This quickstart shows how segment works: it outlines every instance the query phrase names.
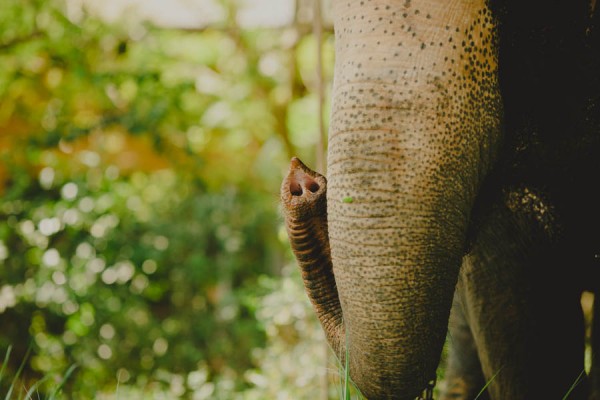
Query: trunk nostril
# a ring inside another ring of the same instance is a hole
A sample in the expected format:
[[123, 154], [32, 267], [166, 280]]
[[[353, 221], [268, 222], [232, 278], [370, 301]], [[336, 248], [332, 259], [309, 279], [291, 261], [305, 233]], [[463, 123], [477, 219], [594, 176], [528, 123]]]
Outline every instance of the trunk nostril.
[[312, 172], [306, 167], [296, 157], [291, 161], [290, 171], [287, 178], [289, 194], [292, 196], [296, 196], [301, 197], [312, 193], [316, 193], [321, 189], [320, 185], [312, 175], [311, 177]]
[[290, 187], [289, 189], [292, 196], [300, 196], [304, 193], [303, 192], [301, 185], [297, 182], [292, 182], [290, 183]]

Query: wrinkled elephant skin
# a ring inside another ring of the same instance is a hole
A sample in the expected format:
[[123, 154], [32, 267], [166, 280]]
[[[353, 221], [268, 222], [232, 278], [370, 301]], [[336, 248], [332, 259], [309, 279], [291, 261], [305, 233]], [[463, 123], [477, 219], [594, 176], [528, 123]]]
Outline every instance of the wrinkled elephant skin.
[[[585, 1], [549, 6], [542, 2], [442, 0], [333, 0], [336, 48], [327, 179], [294, 158], [280, 191], [290, 241], [301, 269], [306, 290], [332, 347], [340, 361], [348, 355], [351, 379], [368, 399], [415, 399], [435, 376], [448, 328], [451, 348], [442, 398], [473, 399], [488, 382], [485, 397], [498, 400], [563, 398], [583, 370], [584, 330], [579, 298], [583, 290], [598, 291], [600, 242], [596, 233], [600, 224], [600, 196], [595, 189], [600, 171], [600, 26], [598, 14]], [[590, 383], [585, 378], [571, 390], [569, 399], [592, 398], [597, 384], [591, 373]]]

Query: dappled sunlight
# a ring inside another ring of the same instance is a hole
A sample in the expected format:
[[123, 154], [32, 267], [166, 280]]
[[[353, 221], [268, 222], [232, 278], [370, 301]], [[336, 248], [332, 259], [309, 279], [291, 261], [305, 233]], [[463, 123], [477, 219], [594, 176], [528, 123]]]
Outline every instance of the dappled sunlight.
[[[187, 398], [194, 399], [337, 398], [339, 370], [311, 310], [285, 238], [277, 201], [279, 185], [292, 154], [315, 161], [319, 130], [319, 98], [316, 83], [316, 47], [309, 4], [294, 8], [292, 2], [263, 2], [241, 6], [234, 2], [175, 2], [164, 8], [164, 2], [97, 2], [82, 0], [29, 1], [8, 0], [0, 12], [0, 227], [0, 357], [7, 355], [0, 379], [0, 394], [17, 387], [17, 399], [31, 387], [42, 396], [58, 389], [57, 398]], [[324, 79], [332, 79], [333, 33], [329, 26], [324, 33]], [[322, 117], [328, 117], [328, 103]]]

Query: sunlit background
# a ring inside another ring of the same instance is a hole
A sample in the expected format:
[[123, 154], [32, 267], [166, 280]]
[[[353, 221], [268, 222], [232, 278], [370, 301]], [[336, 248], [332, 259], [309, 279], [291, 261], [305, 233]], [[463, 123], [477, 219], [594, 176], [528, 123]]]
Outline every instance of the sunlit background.
[[0, 15], [0, 283], [0, 396], [12, 390], [13, 399], [33, 398], [102, 399], [339, 399], [339, 368], [312, 313], [288, 245], [278, 207], [278, 189], [291, 156], [298, 155], [311, 166], [319, 161], [319, 132], [326, 129], [333, 60], [333, 37], [326, 1], [317, 13], [314, 1], [236, 0], [1, 0]]

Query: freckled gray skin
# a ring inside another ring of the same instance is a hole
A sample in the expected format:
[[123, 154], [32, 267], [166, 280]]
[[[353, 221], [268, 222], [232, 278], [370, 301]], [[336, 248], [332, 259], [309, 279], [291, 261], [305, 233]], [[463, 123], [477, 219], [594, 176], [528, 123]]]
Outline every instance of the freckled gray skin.
[[[368, 399], [415, 399], [434, 376], [448, 327], [452, 346], [447, 370], [448, 388], [443, 399], [472, 399], [489, 380], [486, 396], [492, 399], [530, 399], [563, 398], [583, 368], [583, 332], [579, 296], [582, 289], [597, 290], [600, 268], [592, 255], [600, 252], [600, 241], [580, 232], [600, 227], [600, 196], [589, 188], [599, 177], [600, 115], [598, 72], [599, 58], [578, 56], [584, 42], [600, 54], [597, 30], [587, 31], [587, 2], [565, 4], [550, 10], [537, 0], [527, 6], [508, 0], [490, 5], [482, 0], [387, 0], [334, 0], [336, 59], [328, 159], [328, 181], [294, 159], [281, 189], [288, 233], [302, 272], [305, 286], [330, 343], [341, 361], [348, 353], [351, 378]], [[589, 387], [586, 379], [571, 392], [570, 399], [586, 399]], [[454, 297], [454, 311], [448, 325]]]
[[[494, 49], [494, 21], [483, 1], [450, 3], [429, 2], [335, 1], [336, 59], [328, 159], [328, 219], [331, 254], [349, 347], [351, 377], [368, 398], [415, 398], [434, 376], [444, 339], [471, 209], [479, 186], [493, 160], [493, 150], [498, 147], [501, 106], [497, 78], [497, 53]], [[344, 203], [343, 198], [353, 198], [353, 203]]]

